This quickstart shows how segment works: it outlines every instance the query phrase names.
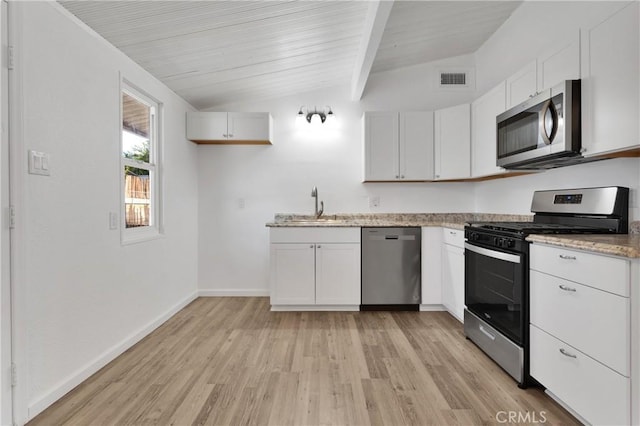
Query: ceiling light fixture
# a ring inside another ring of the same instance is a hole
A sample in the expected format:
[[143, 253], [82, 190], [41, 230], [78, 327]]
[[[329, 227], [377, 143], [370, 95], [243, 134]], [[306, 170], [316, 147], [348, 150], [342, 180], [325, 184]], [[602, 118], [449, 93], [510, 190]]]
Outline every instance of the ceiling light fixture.
[[321, 123], [323, 123], [329, 118], [335, 116], [330, 106], [327, 106], [321, 110], [319, 110], [314, 105], [314, 109], [312, 110], [304, 106], [301, 106], [298, 113], [298, 118], [304, 117], [308, 123], [311, 123], [314, 115], [318, 115], [320, 119]]

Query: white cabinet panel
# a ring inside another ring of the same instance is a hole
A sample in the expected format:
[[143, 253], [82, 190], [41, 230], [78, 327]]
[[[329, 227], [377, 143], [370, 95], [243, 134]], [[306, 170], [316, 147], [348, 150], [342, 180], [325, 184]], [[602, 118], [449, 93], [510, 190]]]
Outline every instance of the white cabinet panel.
[[399, 117], [397, 112], [365, 112], [364, 117], [364, 144], [365, 166], [364, 181], [383, 181], [396, 180], [399, 176], [399, 147], [398, 143], [399, 139]]
[[464, 249], [447, 244], [443, 244], [442, 249], [442, 296], [443, 304], [452, 315], [462, 322], [464, 317]]
[[228, 138], [231, 140], [242, 141], [265, 140], [270, 140], [270, 115], [263, 113], [240, 113], [228, 112]]
[[630, 376], [630, 335], [629, 322], [630, 308], [629, 299], [613, 294], [538, 272], [533, 270], [530, 276], [530, 319], [531, 323], [612, 368], [622, 375]]
[[360, 305], [360, 244], [317, 244], [316, 249], [316, 284], [315, 303], [321, 305]]
[[364, 181], [375, 181], [433, 180], [433, 112], [425, 112], [365, 112], [363, 117], [364, 157]]
[[630, 264], [626, 260], [580, 251], [566, 249], [558, 247], [544, 246], [533, 244], [530, 250], [530, 264], [532, 269], [623, 296], [629, 297], [629, 280]]
[[200, 141], [216, 139], [222, 140], [227, 138], [227, 112], [189, 112], [187, 115], [187, 139], [195, 141]]
[[426, 305], [440, 305], [443, 303], [442, 296], [442, 272], [443, 268], [442, 263], [442, 229], [439, 227], [423, 227], [421, 243], [422, 247], [422, 252], [421, 275], [422, 279], [421, 304]]
[[319, 243], [360, 243], [361, 237], [361, 231], [360, 227], [272, 227], [270, 230], [270, 243], [310, 243], [314, 244]]
[[530, 374], [550, 391], [568, 405], [591, 424], [598, 425], [630, 425], [630, 381], [626, 378], [600, 363], [585, 355], [581, 352], [532, 325], [530, 329]]
[[583, 146], [586, 150], [585, 155], [590, 156], [640, 146], [638, 119], [640, 115], [639, 95], [640, 91], [639, 26], [639, 2], [632, 2], [631, 4], [597, 26], [582, 31], [582, 104]]
[[535, 60], [506, 80], [506, 87], [507, 109], [515, 106], [523, 102], [536, 93], [537, 89], [537, 65]]
[[432, 180], [434, 176], [434, 146], [433, 137], [434, 133], [433, 122], [433, 112], [401, 112], [399, 118], [400, 122], [399, 137], [400, 148], [399, 152], [400, 156], [400, 175], [401, 179], [410, 180]]
[[443, 228], [442, 230], [444, 243], [455, 246], [455, 247], [464, 248], [464, 230], [461, 230], [449, 228]]
[[242, 112], [188, 112], [186, 119], [186, 134], [188, 139], [197, 143], [210, 144], [236, 144], [241, 143], [268, 144], [271, 140], [271, 130], [272, 118], [269, 113], [263, 112], [246, 113]]
[[471, 176], [470, 154], [471, 148], [471, 127], [470, 104], [463, 104], [457, 106], [435, 111], [434, 122], [435, 166], [435, 176], [436, 180], [459, 179], [467, 178]]
[[554, 46], [547, 52], [538, 57], [537, 64], [538, 91], [550, 88], [566, 80], [580, 79], [580, 35], [577, 31], [574, 38], [566, 44], [559, 46]]
[[305, 306], [317, 305], [330, 306], [346, 305], [355, 306], [360, 304], [361, 262], [360, 228], [327, 228], [311, 227], [307, 228], [288, 227], [284, 228], [270, 228], [271, 278], [271, 304], [278, 306], [292, 305]]
[[302, 305], [315, 303], [315, 249], [313, 244], [272, 244], [270, 252], [271, 256], [271, 305]]
[[472, 103], [472, 142], [471, 146], [472, 156], [472, 176], [477, 177], [494, 175], [504, 173], [506, 169], [496, 166], [496, 160], [497, 130], [496, 117], [506, 110], [506, 83], [503, 82]]

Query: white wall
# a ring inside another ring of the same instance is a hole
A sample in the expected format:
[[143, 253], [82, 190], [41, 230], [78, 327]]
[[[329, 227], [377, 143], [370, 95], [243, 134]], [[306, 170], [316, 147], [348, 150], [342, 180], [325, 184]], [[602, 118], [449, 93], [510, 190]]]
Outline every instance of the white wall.
[[[559, 40], [570, 40], [582, 28], [590, 28], [599, 23], [630, 2], [581, 2], [524, 2], [512, 15], [475, 54], [478, 89], [482, 93], [535, 59], [537, 55]], [[561, 168], [534, 175], [478, 183], [476, 187], [476, 211], [481, 212], [505, 212], [525, 214], [529, 213], [531, 197], [535, 189], [556, 189], [578, 187], [614, 185], [631, 187], [631, 207], [630, 214], [633, 220], [640, 220], [638, 201], [640, 188], [640, 158], [605, 160], [605, 161]], [[540, 30], [540, 23], [544, 23], [544, 31]]]
[[[0, 229], [0, 357], [0, 425], [11, 425], [12, 404], [11, 391], [11, 302], [10, 279], [10, 258], [9, 229], [4, 225]], [[2, 125], [0, 140], [1, 145], [0, 152], [0, 207], [4, 212], [9, 204], [9, 174], [8, 97], [8, 69], [3, 66], [0, 71], [0, 118]], [[3, 2], [0, 8], [0, 44], [4, 52], [8, 41], [7, 8], [7, 3]]]
[[[18, 259], [20, 280], [14, 284], [22, 293], [18, 308], [25, 337], [19, 368], [19, 386], [24, 399], [17, 414], [19, 422], [33, 416], [138, 339], [174, 311], [195, 297], [197, 277], [197, 147], [184, 138], [184, 117], [189, 105], [114, 48], [82, 27], [54, 2], [12, 2], [21, 11], [20, 38], [16, 41], [20, 62], [18, 72], [22, 77], [23, 141], [18, 148], [24, 160], [28, 149], [43, 151], [51, 155], [51, 177], [27, 175], [26, 161], [17, 162], [21, 202], [18, 234], [22, 236]], [[152, 241], [122, 247], [119, 230], [108, 230], [108, 213], [120, 211], [119, 90], [120, 74], [164, 104], [164, 236]]]
[[489, 213], [507, 212], [515, 214], [531, 214], [530, 210], [533, 191], [537, 190], [556, 189], [609, 186], [625, 186], [631, 188], [630, 212], [631, 220], [640, 220], [640, 211], [638, 204], [638, 196], [640, 189], [640, 158], [623, 158], [607, 160], [555, 169], [536, 174], [476, 183], [476, 212]]
[[[344, 87], [269, 101], [219, 106], [218, 111], [270, 111], [274, 119], [274, 146], [199, 146], [198, 162], [200, 188], [199, 205], [199, 288], [211, 294], [268, 294], [268, 230], [264, 223], [271, 221], [276, 212], [314, 213], [314, 201], [310, 195], [312, 186], [318, 186], [319, 199], [324, 201], [326, 214], [353, 212], [466, 212], [473, 209], [473, 185], [457, 183], [363, 183], [361, 115], [364, 110], [432, 110], [438, 105], [451, 105], [466, 102], [475, 94], [471, 91], [438, 91], [433, 88], [434, 74], [440, 64], [435, 63], [372, 76], [362, 102], [349, 101], [349, 87]], [[301, 105], [322, 107], [329, 104], [335, 113], [335, 121], [316, 127], [305, 122], [297, 124], [296, 113]], [[471, 56], [451, 59], [450, 64], [470, 65]], [[368, 196], [380, 196], [380, 207], [369, 209]], [[242, 199], [245, 207], [239, 207]]]

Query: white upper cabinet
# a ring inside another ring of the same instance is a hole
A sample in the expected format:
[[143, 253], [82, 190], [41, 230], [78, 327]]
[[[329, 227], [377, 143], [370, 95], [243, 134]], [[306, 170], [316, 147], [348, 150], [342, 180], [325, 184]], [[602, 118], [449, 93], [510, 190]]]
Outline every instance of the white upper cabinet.
[[464, 104], [435, 111], [434, 120], [435, 169], [435, 180], [463, 179], [471, 177], [470, 152], [470, 144], [471, 130], [470, 122], [471, 118], [470, 109], [470, 104]]
[[581, 79], [580, 48], [580, 34], [577, 30], [571, 39], [556, 43], [551, 46], [534, 60], [506, 80], [506, 109], [512, 108], [538, 93], [554, 86], [565, 80]]
[[472, 159], [472, 176], [477, 177], [495, 175], [506, 172], [504, 168], [496, 166], [496, 116], [504, 112], [506, 105], [506, 82], [502, 82], [497, 86], [472, 103], [471, 109], [472, 133], [472, 141], [471, 145]]
[[397, 112], [365, 112], [363, 118], [364, 127], [363, 131], [364, 137], [364, 181], [380, 181], [395, 180], [399, 173], [399, 147], [398, 143], [399, 139], [399, 116]]
[[186, 128], [187, 138], [197, 143], [210, 144], [271, 144], [271, 135], [272, 119], [270, 113], [256, 112], [247, 113], [229, 112], [187, 112]]
[[581, 48], [582, 56], [582, 141], [585, 157], [635, 148], [640, 146], [639, 124], [640, 110], [639, 103], [640, 91], [639, 74], [639, 2], [633, 2], [611, 17], [590, 29], [582, 30]]
[[506, 80], [506, 96], [507, 102], [506, 109], [514, 107], [534, 95], [537, 91], [537, 62], [534, 60]]
[[364, 181], [402, 181], [433, 180], [433, 112], [365, 112], [363, 118], [364, 154]]
[[580, 64], [580, 32], [576, 31], [573, 38], [564, 43], [560, 43], [553, 46], [537, 58], [537, 90], [540, 91], [550, 88], [566, 80], [581, 79]]
[[434, 176], [434, 163], [433, 159], [434, 147], [433, 137], [434, 133], [433, 112], [428, 111], [426, 112], [401, 112], [399, 118], [399, 133], [400, 137], [399, 142], [400, 151], [399, 149], [400, 178], [404, 180], [431, 180]]

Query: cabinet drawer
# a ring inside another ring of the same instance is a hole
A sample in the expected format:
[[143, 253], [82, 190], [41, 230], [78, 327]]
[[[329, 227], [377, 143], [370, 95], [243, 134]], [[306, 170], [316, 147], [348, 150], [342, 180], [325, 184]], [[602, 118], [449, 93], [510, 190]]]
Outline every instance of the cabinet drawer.
[[530, 374], [534, 378], [591, 424], [621, 425], [630, 423], [630, 380], [624, 377], [543, 331], [532, 325], [530, 329]]
[[630, 337], [629, 322], [630, 308], [629, 299], [535, 271], [531, 271], [530, 280], [530, 319], [531, 323], [594, 358], [625, 376], [630, 375]]
[[270, 229], [270, 243], [360, 243], [361, 237], [361, 227], [274, 227]]
[[629, 281], [630, 267], [628, 261], [621, 259], [561, 248], [532, 244], [530, 254], [530, 261], [531, 269], [546, 273], [627, 297], [629, 296]]
[[449, 244], [457, 247], [464, 248], [464, 231], [450, 228], [443, 228], [443, 240], [445, 244]]

